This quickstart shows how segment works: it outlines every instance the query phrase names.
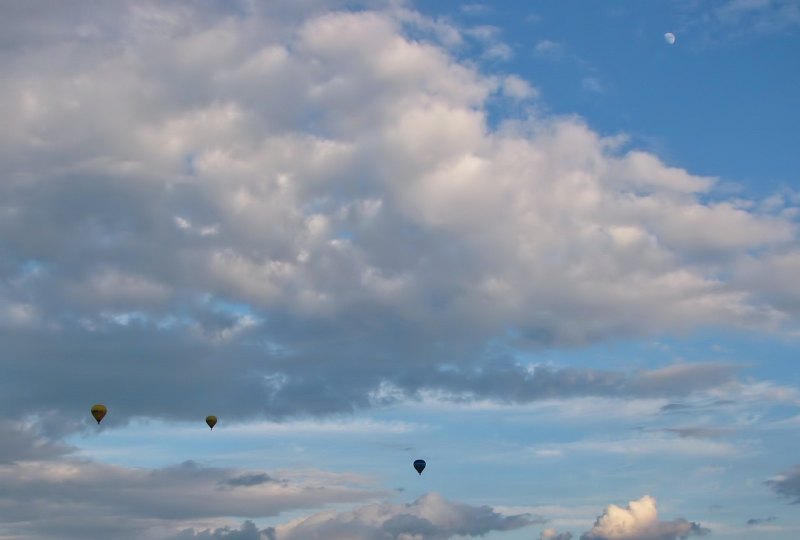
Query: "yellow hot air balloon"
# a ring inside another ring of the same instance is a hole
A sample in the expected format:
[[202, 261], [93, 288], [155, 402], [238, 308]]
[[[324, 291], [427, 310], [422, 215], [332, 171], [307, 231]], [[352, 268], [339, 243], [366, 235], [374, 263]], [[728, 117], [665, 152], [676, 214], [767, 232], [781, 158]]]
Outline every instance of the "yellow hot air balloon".
[[217, 420], [216, 416], [207, 416], [206, 418], [206, 422], [209, 427], [213, 430], [213, 427], [217, 424]]
[[91, 407], [91, 413], [97, 422], [99, 424], [106, 414], [107, 413], [107, 409], [104, 405], [100, 404], [96, 404]]

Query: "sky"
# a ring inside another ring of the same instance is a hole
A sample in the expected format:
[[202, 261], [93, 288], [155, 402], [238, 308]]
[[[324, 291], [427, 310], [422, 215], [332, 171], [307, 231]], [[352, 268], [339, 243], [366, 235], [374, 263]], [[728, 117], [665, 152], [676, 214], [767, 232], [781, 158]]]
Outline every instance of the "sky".
[[[791, 540], [800, 537], [800, 285], [800, 152], [800, 69], [800, 3], [796, 0], [556, 1], [343, 0], [120, 1], [0, 0], [0, 505], [0, 539], [246, 540], [673, 540], [689, 538]], [[99, 425], [88, 412], [96, 402], [109, 408]], [[428, 462], [421, 476], [411, 466], [416, 458]], [[204, 424], [207, 414], [219, 418], [213, 431]]]

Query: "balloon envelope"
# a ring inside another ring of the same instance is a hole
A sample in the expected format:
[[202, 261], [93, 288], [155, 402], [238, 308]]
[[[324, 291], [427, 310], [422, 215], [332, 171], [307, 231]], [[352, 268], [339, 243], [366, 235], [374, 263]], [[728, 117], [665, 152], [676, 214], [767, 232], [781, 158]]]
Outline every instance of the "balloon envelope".
[[673, 33], [669, 32], [668, 32], [664, 34], [664, 38], [667, 43], [671, 45], [675, 43], [676, 39], [676, 37]]
[[104, 405], [100, 404], [96, 404], [91, 407], [91, 413], [97, 422], [99, 424], [106, 414], [107, 413], [107, 409]]
[[206, 422], [209, 427], [213, 430], [213, 427], [217, 424], [217, 420], [216, 416], [207, 416], [206, 418]]
[[426, 466], [426, 462], [423, 460], [419, 459], [414, 461], [413, 466], [416, 471], [421, 475]]

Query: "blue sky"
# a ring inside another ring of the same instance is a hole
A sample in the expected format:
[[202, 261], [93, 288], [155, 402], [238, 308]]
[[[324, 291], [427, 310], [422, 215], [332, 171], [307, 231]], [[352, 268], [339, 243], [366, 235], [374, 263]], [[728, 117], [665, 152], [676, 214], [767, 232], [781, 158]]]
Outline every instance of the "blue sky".
[[[0, 295], [0, 402], [5, 412], [0, 450], [0, 538], [17, 539], [439, 540], [483, 537], [493, 540], [671, 540], [693, 538], [793, 540], [800, 534], [800, 369], [800, 270], [798, 169], [800, 6], [795, 0], [466, 2], [407, 0], [70, 3], [44, 0], [0, 6]], [[99, 401], [110, 411], [98, 427], [88, 412]], [[421, 477], [411, 466], [420, 457], [429, 463]], [[202, 421], [211, 413], [220, 419], [213, 432]]]

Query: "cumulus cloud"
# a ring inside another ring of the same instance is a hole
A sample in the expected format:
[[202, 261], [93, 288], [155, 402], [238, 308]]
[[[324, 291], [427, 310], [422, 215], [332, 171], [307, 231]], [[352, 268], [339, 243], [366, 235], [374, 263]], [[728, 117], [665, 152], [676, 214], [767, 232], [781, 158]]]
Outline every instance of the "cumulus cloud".
[[766, 484], [772, 488], [777, 493], [783, 496], [793, 499], [793, 503], [800, 504], [800, 464], [791, 469], [766, 481]]
[[298, 540], [310, 538], [325, 538], [329, 540], [378, 540], [386, 538], [395, 538], [399, 540], [443, 540], [458, 536], [483, 536], [494, 531], [509, 531], [530, 525], [537, 522], [526, 515], [503, 516], [487, 506], [478, 507], [447, 501], [439, 494], [429, 493], [409, 504], [402, 505], [384, 504], [365, 506], [349, 512], [324, 512], [279, 526], [274, 529], [274, 537], [284, 540]]
[[671, 521], [659, 521], [655, 498], [645, 496], [637, 501], [631, 501], [625, 509], [613, 504], [608, 506], [602, 515], [598, 517], [593, 528], [581, 535], [581, 540], [673, 540], [684, 539], [694, 535], [700, 536], [708, 534], [710, 530], [702, 527], [697, 523], [689, 522], [682, 518]]
[[[718, 367], [634, 374], [538, 369], [510, 365], [491, 350], [593, 343], [607, 339], [685, 330], [708, 324], [770, 329], [798, 315], [790, 273], [797, 250], [795, 224], [777, 209], [756, 209], [731, 201], [705, 202], [716, 181], [670, 165], [651, 154], [626, 147], [620, 137], [602, 137], [577, 118], [530, 117], [487, 128], [487, 100], [500, 89], [511, 97], [533, 96], [512, 74], [501, 82], [458, 60], [438, 42], [458, 43], [458, 29], [376, 0], [360, 12], [337, 11], [345, 2], [282, 2], [266, 9], [257, 3], [122, 3], [114, 10], [95, 3], [76, 9], [5, 6], [2, 65], [0, 150], [0, 337], [10, 360], [0, 367], [0, 401], [16, 415], [33, 407], [59, 408], [72, 418], [81, 414], [64, 390], [113, 405], [109, 426], [133, 414], [188, 417], [211, 406], [230, 407], [231, 394], [244, 414], [322, 414], [368, 406], [383, 381], [410, 395], [424, 388], [495, 397], [511, 378], [513, 400], [562, 395], [680, 395], [724, 381], [730, 372]], [[499, 44], [496, 28], [478, 27], [463, 33], [489, 46]], [[438, 38], [411, 40], [410, 32]]]

